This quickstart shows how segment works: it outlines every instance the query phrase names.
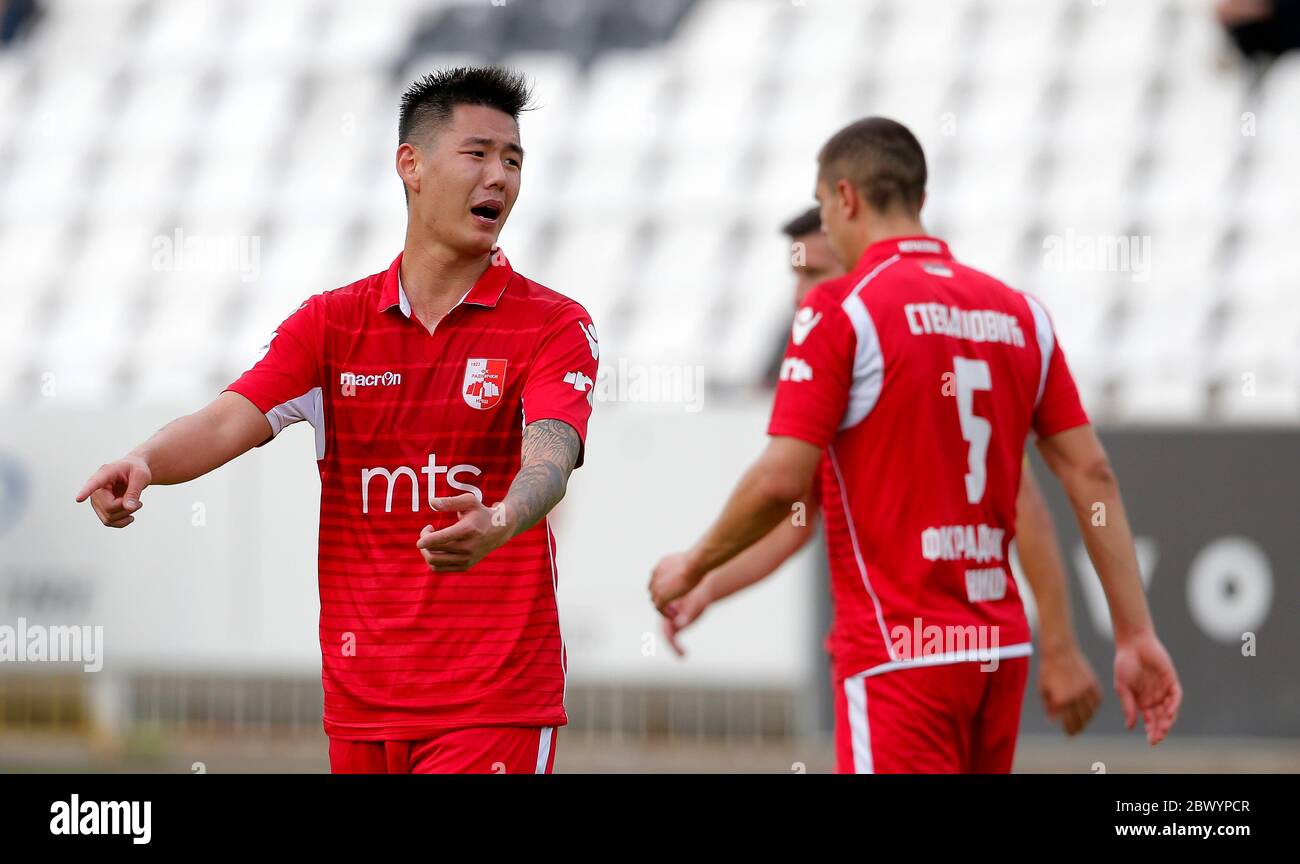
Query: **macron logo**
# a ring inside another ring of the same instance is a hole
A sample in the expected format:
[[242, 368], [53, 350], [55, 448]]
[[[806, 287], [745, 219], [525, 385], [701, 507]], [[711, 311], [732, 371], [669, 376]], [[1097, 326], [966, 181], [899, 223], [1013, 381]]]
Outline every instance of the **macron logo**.
[[340, 374], [340, 383], [342, 387], [395, 386], [401, 384], [401, 374], [389, 371], [381, 374], [375, 374], [369, 375], [344, 372]]
[[822, 319], [822, 313], [816, 312], [810, 307], [805, 306], [798, 310], [792, 325], [792, 337], [794, 345], [801, 346], [813, 329]]

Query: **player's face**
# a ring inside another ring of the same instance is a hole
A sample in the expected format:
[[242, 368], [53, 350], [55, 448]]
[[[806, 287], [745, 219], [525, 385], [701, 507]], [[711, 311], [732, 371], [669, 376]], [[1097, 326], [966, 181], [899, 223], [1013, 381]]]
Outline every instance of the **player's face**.
[[486, 106], [459, 105], [454, 108], [451, 121], [434, 134], [418, 166], [419, 190], [412, 195], [417, 198], [420, 217], [432, 234], [442, 242], [469, 255], [485, 254], [493, 248], [518, 195], [523, 157], [517, 124], [508, 114]]
[[795, 290], [795, 306], [801, 305], [809, 290], [818, 283], [842, 274], [843, 270], [835, 257], [825, 233], [819, 230], [801, 236], [795, 239], [792, 251], [791, 264], [796, 279]]

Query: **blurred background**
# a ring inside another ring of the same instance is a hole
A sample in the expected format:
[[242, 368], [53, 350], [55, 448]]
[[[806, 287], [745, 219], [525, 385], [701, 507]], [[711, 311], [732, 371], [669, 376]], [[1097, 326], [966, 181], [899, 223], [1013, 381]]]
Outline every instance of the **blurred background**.
[[821, 646], [829, 614], [823, 548], [808, 548], [765, 583], [710, 610], [685, 636], [686, 660], [665, 645], [644, 588], [656, 557], [692, 542], [763, 442], [774, 357], [783, 347], [792, 309], [791, 246], [779, 227], [811, 204], [816, 150], [831, 133], [857, 117], [880, 113], [908, 124], [925, 146], [932, 178], [923, 220], [961, 259], [1043, 299], [1122, 480], [1157, 623], [1182, 675], [1187, 700], [1173, 739], [1153, 750], [1124, 727], [1110, 681], [1111, 648], [1105, 603], [1062, 498], [1038, 462], [1067, 557], [1076, 631], [1108, 696], [1091, 729], [1072, 740], [1047, 723], [1030, 679], [1017, 771], [1300, 771], [1300, 597], [1294, 565], [1300, 554], [1300, 64], [1300, 12], [1288, 0], [305, 0], [0, 0], [0, 627], [102, 627], [102, 651], [95, 664], [0, 660], [0, 771], [324, 771], [315, 563], [319, 483], [306, 424], [194, 484], [147, 491], [148, 512], [127, 532], [106, 531], [72, 496], [88, 474], [174, 417], [199, 408], [250, 365], [275, 326], [308, 296], [385, 269], [403, 245], [405, 210], [394, 163], [398, 95], [410, 80], [438, 66], [500, 61], [534, 80], [539, 107], [520, 119], [528, 160], [521, 195], [500, 242], [517, 270], [586, 304], [601, 334], [602, 364], [587, 461], [558, 512], [561, 617], [569, 653], [569, 726], [558, 738], [556, 771], [825, 771], [831, 769], [829, 672]]

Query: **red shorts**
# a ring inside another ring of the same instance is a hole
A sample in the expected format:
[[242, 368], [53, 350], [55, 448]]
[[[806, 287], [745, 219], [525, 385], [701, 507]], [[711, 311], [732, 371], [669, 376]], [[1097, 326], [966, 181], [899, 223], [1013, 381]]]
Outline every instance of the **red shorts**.
[[329, 745], [331, 772], [338, 774], [418, 774], [523, 773], [551, 774], [554, 766], [556, 729], [552, 727], [489, 726], [449, 730], [423, 740], [353, 741], [331, 737]]
[[834, 681], [836, 773], [1009, 773], [1012, 766], [1029, 666], [1027, 656], [1000, 660], [997, 670], [981, 671], [981, 663], [972, 661], [898, 669], [871, 676], [864, 673]]

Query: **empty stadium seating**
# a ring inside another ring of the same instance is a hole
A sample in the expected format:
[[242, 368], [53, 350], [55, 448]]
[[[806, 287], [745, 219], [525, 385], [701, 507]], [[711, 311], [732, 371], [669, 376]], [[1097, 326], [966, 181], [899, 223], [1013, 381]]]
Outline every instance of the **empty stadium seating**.
[[[403, 193], [392, 169], [397, 99], [408, 80], [434, 66], [494, 59], [519, 67], [535, 80], [539, 107], [520, 121], [528, 157], [521, 198], [501, 243], [517, 269], [588, 304], [600, 329], [605, 360], [701, 364], [712, 388], [744, 391], [756, 385], [789, 320], [788, 252], [778, 226], [811, 202], [815, 150], [833, 130], [859, 115], [885, 113], [910, 125], [928, 150], [933, 180], [924, 218], [966, 260], [1045, 300], [1094, 416], [1111, 422], [1294, 422], [1300, 419], [1300, 58], [1284, 58], [1260, 77], [1234, 58], [1200, 0], [709, 0], [604, 4], [594, 24], [571, 2], [540, 3], [548, 30], [513, 26], [511, 3], [399, 0], [46, 0], [47, 15], [28, 41], [0, 54], [0, 402], [37, 403], [53, 383], [61, 397], [91, 405], [158, 399], [205, 400], [248, 365], [273, 328], [307, 296], [385, 268], [402, 246]], [[182, 256], [176, 232], [207, 249], [256, 239], [256, 272], [211, 255]], [[1122, 237], [1140, 262], [1087, 261], [1080, 249]], [[459, 51], [446, 34], [466, 14], [478, 22], [474, 44]]]

